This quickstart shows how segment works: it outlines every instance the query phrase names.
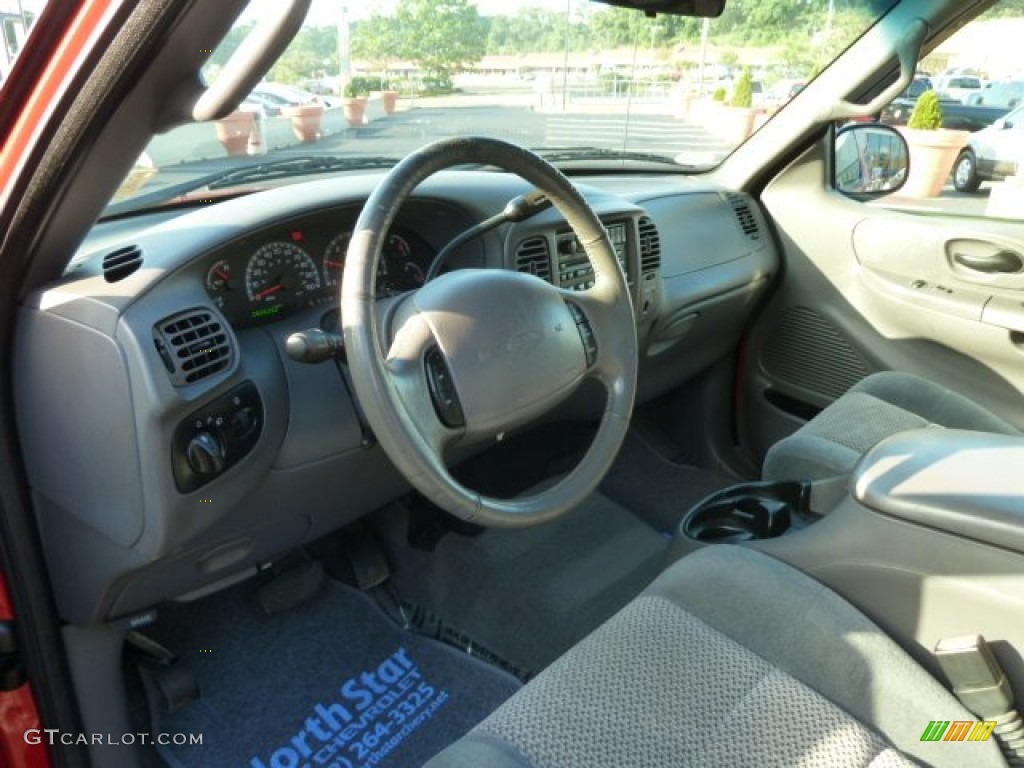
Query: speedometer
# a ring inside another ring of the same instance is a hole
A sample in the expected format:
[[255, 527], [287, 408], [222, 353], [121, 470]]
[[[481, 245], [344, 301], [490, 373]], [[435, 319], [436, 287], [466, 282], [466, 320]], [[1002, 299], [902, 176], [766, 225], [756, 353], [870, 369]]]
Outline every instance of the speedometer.
[[293, 243], [283, 242], [273, 242], [262, 246], [249, 258], [245, 274], [245, 287], [250, 303], [264, 308], [294, 306], [304, 298], [318, 291], [321, 285], [319, 273], [313, 260], [303, 249]]

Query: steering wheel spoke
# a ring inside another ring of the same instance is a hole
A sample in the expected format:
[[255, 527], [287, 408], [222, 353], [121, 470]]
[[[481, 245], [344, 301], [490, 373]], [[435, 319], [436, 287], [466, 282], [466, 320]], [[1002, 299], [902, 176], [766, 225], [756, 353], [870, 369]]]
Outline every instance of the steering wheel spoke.
[[463, 425], [447, 416], [452, 412], [461, 413], [457, 395], [449, 375], [445, 378], [443, 358], [438, 362], [439, 350], [428, 326], [419, 315], [412, 315], [399, 328], [386, 356], [385, 367], [389, 383], [401, 408], [401, 417], [415, 432], [439, 463], [443, 463], [444, 448], [461, 438]]
[[623, 327], [621, 313], [616, 307], [617, 298], [607, 285], [599, 280], [596, 285], [585, 291], [559, 289], [559, 293], [575, 319], [581, 345], [587, 360], [587, 376], [609, 383], [622, 374], [621, 348], [636, 345], [635, 332], [631, 326]]

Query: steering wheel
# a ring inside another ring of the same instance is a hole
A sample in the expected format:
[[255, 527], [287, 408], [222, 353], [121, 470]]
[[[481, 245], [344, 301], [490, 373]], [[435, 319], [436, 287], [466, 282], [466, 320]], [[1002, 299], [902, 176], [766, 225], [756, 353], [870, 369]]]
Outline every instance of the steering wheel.
[[[627, 430], [635, 396], [638, 354], [635, 324], [627, 283], [600, 220], [564, 175], [540, 157], [521, 147], [489, 138], [460, 138], [432, 143], [396, 164], [366, 201], [350, 241], [341, 288], [341, 313], [350, 374], [362, 409], [382, 448], [407, 480], [434, 503], [469, 522], [512, 528], [545, 522], [575, 507], [597, 486], [617, 454]], [[514, 173], [546, 193], [574, 231], [595, 268], [595, 284], [582, 293], [560, 289], [535, 276], [501, 269], [461, 269], [444, 274], [404, 297], [386, 323], [375, 308], [374, 280], [386, 235], [403, 203], [421, 182], [444, 168], [481, 161]], [[536, 419], [568, 396], [585, 378], [595, 378], [606, 386], [606, 402], [599, 428], [587, 452], [573, 470], [550, 489], [508, 500], [484, 496], [463, 486], [451, 476], [443, 461], [444, 448], [461, 439], [502, 439], [506, 432]]]

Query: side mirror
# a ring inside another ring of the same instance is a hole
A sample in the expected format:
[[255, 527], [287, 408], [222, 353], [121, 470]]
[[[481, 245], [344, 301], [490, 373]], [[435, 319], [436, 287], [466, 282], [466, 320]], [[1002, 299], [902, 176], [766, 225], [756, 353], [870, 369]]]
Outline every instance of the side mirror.
[[874, 124], [855, 123], [845, 126], [836, 133], [833, 148], [834, 189], [847, 196], [859, 200], [868, 200], [884, 196], [898, 190], [906, 183], [910, 163], [908, 146], [902, 134], [888, 126]]

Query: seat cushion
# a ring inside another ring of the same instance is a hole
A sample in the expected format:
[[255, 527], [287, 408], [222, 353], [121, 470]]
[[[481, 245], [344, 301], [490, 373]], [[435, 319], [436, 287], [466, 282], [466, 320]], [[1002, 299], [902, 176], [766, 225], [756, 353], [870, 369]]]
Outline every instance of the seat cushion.
[[1015, 427], [972, 401], [948, 389], [920, 377], [900, 372], [883, 372], [865, 378], [793, 434], [772, 446], [765, 457], [762, 473], [764, 480], [817, 480], [850, 473], [860, 458], [877, 443], [898, 432], [931, 426], [1007, 434], [1020, 434]]
[[993, 742], [947, 745], [919, 741], [930, 720], [974, 720], [958, 702], [858, 611], [825, 587], [776, 560], [747, 548], [721, 546], [704, 549], [677, 562], [635, 601], [546, 670], [465, 737], [429, 762], [430, 768], [622, 766], [906, 766], [918, 759], [937, 766], [1005, 765]]

